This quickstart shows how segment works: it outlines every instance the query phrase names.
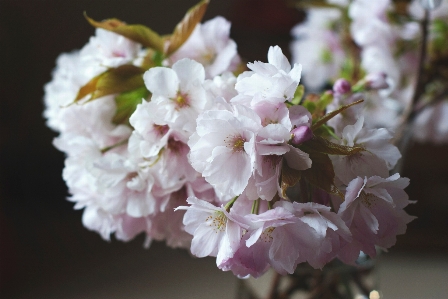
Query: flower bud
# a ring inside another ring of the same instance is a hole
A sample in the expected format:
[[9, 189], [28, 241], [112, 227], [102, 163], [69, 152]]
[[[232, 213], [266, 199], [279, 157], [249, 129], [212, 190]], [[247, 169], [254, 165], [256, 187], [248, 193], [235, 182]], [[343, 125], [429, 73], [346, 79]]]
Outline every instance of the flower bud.
[[292, 137], [292, 143], [298, 145], [302, 143], [311, 139], [313, 135], [312, 130], [307, 126], [299, 126], [291, 131]]
[[439, 7], [442, 1], [443, 0], [419, 0], [420, 4], [424, 9], [429, 10], [433, 10]]
[[351, 91], [351, 84], [345, 79], [344, 79], [341, 78], [336, 80], [333, 86], [333, 90], [336, 96], [337, 95], [341, 95], [347, 93]]
[[389, 84], [386, 82], [387, 76], [386, 74], [382, 72], [377, 72], [379, 73], [372, 73], [368, 74], [365, 78], [366, 83], [366, 87], [370, 89], [384, 89], [389, 87]]

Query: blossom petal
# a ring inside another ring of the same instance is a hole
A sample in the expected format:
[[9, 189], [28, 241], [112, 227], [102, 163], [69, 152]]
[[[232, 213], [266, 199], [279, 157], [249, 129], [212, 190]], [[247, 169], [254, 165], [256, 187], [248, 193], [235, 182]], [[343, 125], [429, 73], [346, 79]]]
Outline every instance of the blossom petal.
[[164, 96], [168, 98], [173, 98], [176, 96], [179, 86], [179, 80], [177, 75], [175, 71], [171, 69], [163, 67], [154, 67], [145, 72], [143, 76], [144, 81], [147, 88], [151, 93]]
[[299, 170], [304, 170], [310, 168], [312, 164], [312, 160], [310, 159], [308, 154], [296, 148], [289, 145], [288, 146], [290, 147], [290, 151], [285, 154], [284, 157], [286, 158], [288, 165], [292, 168]]

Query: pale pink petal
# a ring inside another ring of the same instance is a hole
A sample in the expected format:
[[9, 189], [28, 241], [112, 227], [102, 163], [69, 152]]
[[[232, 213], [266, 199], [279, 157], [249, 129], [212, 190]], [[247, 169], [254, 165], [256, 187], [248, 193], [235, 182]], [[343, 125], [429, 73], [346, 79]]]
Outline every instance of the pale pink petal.
[[178, 92], [179, 86], [179, 80], [177, 76], [175, 71], [171, 69], [162, 67], [154, 67], [145, 72], [143, 76], [144, 81], [146, 86], [151, 93], [164, 96], [168, 98], [174, 98]]
[[304, 170], [310, 168], [312, 164], [312, 160], [310, 159], [308, 154], [294, 147], [290, 146], [290, 151], [285, 154], [284, 156], [289, 166], [295, 169], [300, 170]]
[[291, 65], [279, 46], [272, 47], [272, 45], [269, 49], [268, 54], [268, 62], [273, 65], [279, 70], [281, 70], [285, 72], [285, 73], [289, 73], [291, 69]]

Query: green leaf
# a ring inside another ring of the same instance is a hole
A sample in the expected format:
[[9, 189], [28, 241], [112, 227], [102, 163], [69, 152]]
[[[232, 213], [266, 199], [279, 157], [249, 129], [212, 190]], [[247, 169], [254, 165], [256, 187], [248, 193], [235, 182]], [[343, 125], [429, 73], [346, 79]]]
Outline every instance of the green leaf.
[[353, 103], [346, 105], [342, 106], [338, 109], [326, 114], [314, 123], [311, 128], [313, 131], [315, 130], [337, 115], [350, 107], [360, 103], [364, 101], [362, 100], [360, 100]]
[[316, 103], [309, 101], [305, 101], [303, 104], [304, 107], [313, 115], [316, 110], [317, 106]]
[[327, 49], [323, 49], [321, 53], [320, 61], [325, 64], [329, 64], [332, 63], [333, 59], [333, 55], [331, 51]]
[[318, 107], [318, 103], [320, 98], [319, 95], [312, 93], [309, 94], [308, 93], [303, 101], [302, 105], [312, 114], [312, 118], [314, 119], [319, 117], [323, 115], [323, 110], [320, 110]]
[[188, 39], [196, 26], [202, 19], [209, 4], [209, 0], [202, 0], [201, 2], [189, 9], [185, 16], [181, 21], [175, 28], [173, 34], [166, 38], [165, 48], [163, 52], [167, 57], [173, 53], [182, 46], [184, 42]]
[[165, 59], [164, 55], [160, 52], [155, 52], [152, 58], [156, 66], [162, 66], [163, 62], [164, 58]]
[[298, 85], [298, 86], [294, 94], [294, 96], [292, 100], [291, 101], [292, 104], [296, 105], [300, 104], [301, 101], [304, 95], [305, 91], [305, 87], [302, 85]]
[[286, 192], [288, 188], [293, 186], [299, 182], [301, 178], [301, 171], [291, 168], [286, 161], [286, 159], [283, 159], [282, 165], [280, 186], [282, 193], [282, 197], [286, 199]]
[[365, 150], [364, 148], [356, 146], [353, 147], [349, 146], [340, 145], [332, 142], [322, 137], [314, 135], [313, 138], [303, 143], [300, 148], [307, 152], [316, 152], [325, 154], [338, 155], [350, 155], [358, 153]]
[[129, 25], [119, 20], [114, 18], [105, 20], [101, 22], [98, 22], [88, 17], [86, 13], [84, 13], [85, 17], [90, 24], [95, 27], [104, 29], [118, 34], [130, 39], [143, 45], [143, 46], [151, 48], [161, 52], [163, 52], [163, 41], [162, 37], [152, 30], [146, 26], [137, 24], [133, 25]]
[[147, 99], [150, 93], [144, 86], [131, 91], [124, 92], [119, 95], [115, 97], [116, 107], [117, 105], [116, 112], [112, 120], [113, 123], [117, 124], [125, 124], [129, 125], [129, 120], [130, 116], [134, 113], [138, 104], [142, 103], [142, 99]]
[[318, 128], [313, 132], [315, 134], [313, 135], [324, 137], [331, 137], [337, 140], [341, 139], [336, 135], [333, 128], [332, 127], [325, 124], [324, 124]]
[[312, 161], [312, 165], [311, 168], [301, 171], [302, 177], [312, 185], [320, 188], [329, 193], [337, 195], [343, 198], [344, 196], [342, 192], [336, 187], [334, 183], [334, 179], [335, 175], [333, 165], [330, 159], [327, 154], [311, 151], [308, 153]]
[[74, 101], [77, 102], [89, 94], [91, 95], [87, 102], [104, 96], [133, 90], [144, 86], [143, 75], [145, 71], [144, 69], [131, 65], [123, 65], [116, 68], [112, 68], [94, 78], [85, 85], [81, 87]]
[[328, 105], [332, 102], [333, 102], [334, 97], [332, 93], [330, 92], [324, 92], [319, 99], [317, 103], [317, 108], [322, 111], [324, 111]]

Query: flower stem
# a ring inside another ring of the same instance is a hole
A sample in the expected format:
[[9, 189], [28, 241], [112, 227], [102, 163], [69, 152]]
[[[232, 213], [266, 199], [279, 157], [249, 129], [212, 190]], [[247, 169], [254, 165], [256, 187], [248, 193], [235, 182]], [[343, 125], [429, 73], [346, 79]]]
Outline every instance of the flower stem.
[[128, 139], [129, 138], [125, 139], [117, 143], [110, 146], [104, 148], [100, 150], [102, 154], [103, 154], [108, 151], [117, 147], [124, 145], [128, 142]]
[[259, 198], [253, 202], [251, 213], [254, 214], [258, 214], [259, 212], [259, 206], [260, 200]]
[[[422, 22], [422, 41], [420, 53], [419, 60], [417, 75], [416, 86], [412, 100], [411, 107], [415, 107], [419, 99], [424, 91], [425, 84], [423, 75], [424, 71], [427, 52], [428, 28], [429, 22], [429, 10], [425, 9], [425, 13], [424, 18]], [[411, 109], [407, 122], [410, 122], [415, 116], [415, 112]]]
[[412, 98], [411, 103], [405, 110], [402, 117], [396, 132], [393, 142], [396, 145], [401, 145], [405, 129], [412, 121], [418, 112], [413, 109], [417, 106], [417, 103], [424, 91], [425, 86], [426, 82], [424, 80], [423, 72], [424, 72], [427, 53], [428, 28], [429, 22], [429, 10], [425, 10], [425, 14], [421, 24], [422, 28], [422, 38], [419, 59], [415, 90]]
[[225, 206], [226, 211], [229, 212], [230, 212], [230, 209], [233, 205], [239, 196], [235, 196], [233, 199], [228, 202]]

